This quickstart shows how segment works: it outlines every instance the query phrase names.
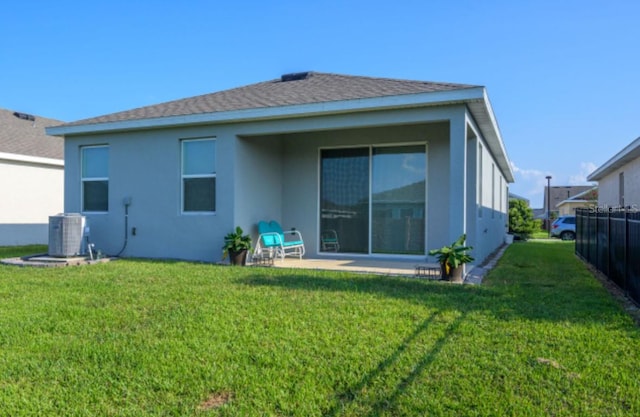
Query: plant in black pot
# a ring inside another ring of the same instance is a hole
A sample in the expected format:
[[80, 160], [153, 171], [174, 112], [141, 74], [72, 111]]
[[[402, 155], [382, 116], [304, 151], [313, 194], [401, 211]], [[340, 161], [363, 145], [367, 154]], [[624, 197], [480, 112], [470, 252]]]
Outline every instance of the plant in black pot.
[[247, 252], [251, 249], [252, 245], [251, 237], [249, 235], [245, 235], [241, 227], [237, 226], [234, 231], [227, 234], [224, 239], [225, 243], [223, 247], [223, 261], [228, 255], [231, 265], [238, 265], [242, 266], [246, 265]]
[[475, 259], [466, 252], [473, 249], [473, 247], [465, 246], [466, 234], [464, 234], [451, 244], [438, 249], [429, 250], [429, 256], [436, 256], [441, 267], [442, 274], [442, 278], [449, 281], [461, 283], [464, 279], [463, 274], [463, 265], [474, 260]]

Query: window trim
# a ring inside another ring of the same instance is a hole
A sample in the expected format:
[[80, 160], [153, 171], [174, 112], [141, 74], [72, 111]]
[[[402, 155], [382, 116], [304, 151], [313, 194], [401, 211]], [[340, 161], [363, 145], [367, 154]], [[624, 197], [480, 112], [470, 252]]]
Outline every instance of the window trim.
[[478, 180], [478, 217], [482, 219], [484, 210], [483, 203], [484, 199], [483, 196], [484, 190], [483, 183], [484, 179], [483, 174], [484, 176], [483, 161], [484, 160], [483, 153], [483, 145], [479, 142], [478, 155], [478, 172], [477, 176]]
[[500, 216], [502, 219], [502, 214], [504, 210], [503, 203], [503, 180], [502, 175], [499, 175], [499, 183], [498, 192], [499, 198], [498, 209], [500, 212]]
[[[109, 176], [105, 177], [91, 177], [86, 179], [83, 172], [85, 153], [84, 155], [84, 150], [88, 149], [97, 148], [106, 148], [108, 152], [111, 147], [107, 144], [100, 144], [98, 145], [92, 145], [80, 146], [80, 165], [79, 169], [80, 173], [80, 199], [81, 213], [100, 214], [107, 214], [109, 211]], [[107, 182], [107, 210], [105, 211], [101, 210], [97, 211], [85, 210], [84, 182], [103, 182], [105, 181]]]
[[492, 163], [491, 178], [492, 187], [491, 190], [491, 203], [492, 213], [491, 218], [495, 218], [496, 205], [495, 190], [496, 192], [495, 171], [495, 163]]
[[[214, 215], [217, 211], [217, 165], [215, 159], [217, 159], [217, 137], [184, 138], [180, 140], [180, 214], [189, 216], [196, 215]], [[196, 179], [198, 178], [213, 178], [216, 184], [214, 198], [214, 211], [189, 211], [185, 210], [185, 179]], [[185, 162], [185, 156], [184, 147], [185, 143], [193, 142], [197, 142], [200, 141], [209, 141], [213, 142], [215, 146], [214, 159], [214, 166], [215, 172], [212, 174], [184, 174]]]

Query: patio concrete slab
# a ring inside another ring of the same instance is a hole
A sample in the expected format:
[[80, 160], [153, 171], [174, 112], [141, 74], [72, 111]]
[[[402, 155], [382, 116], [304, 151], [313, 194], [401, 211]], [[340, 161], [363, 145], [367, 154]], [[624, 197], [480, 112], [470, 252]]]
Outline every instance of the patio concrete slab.
[[[439, 271], [440, 266], [436, 263], [425, 263], [418, 260], [348, 259], [306, 259], [286, 258], [282, 260], [274, 260], [273, 264], [269, 264], [270, 267], [318, 270], [339, 271], [397, 276], [403, 276], [427, 279], [436, 279], [437, 277], [424, 274], [425, 269], [434, 269]], [[496, 264], [508, 246], [504, 245], [497, 250], [481, 265], [470, 267], [464, 280], [465, 284], [479, 285], [490, 270], [494, 268]], [[418, 267], [422, 267], [422, 271], [418, 271]]]
[[416, 276], [416, 265], [438, 268], [438, 264], [427, 264], [423, 262], [407, 260], [400, 261], [392, 260], [347, 259], [305, 259], [285, 258], [285, 260], [275, 260], [272, 267], [285, 268], [337, 271], [342, 271], [358, 273], [365, 273], [400, 276]]

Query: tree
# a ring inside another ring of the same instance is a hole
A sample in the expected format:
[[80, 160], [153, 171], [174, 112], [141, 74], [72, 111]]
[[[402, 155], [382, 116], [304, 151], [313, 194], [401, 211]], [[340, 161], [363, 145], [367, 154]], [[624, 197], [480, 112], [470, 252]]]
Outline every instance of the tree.
[[509, 203], [509, 233], [518, 235], [524, 239], [528, 238], [536, 229], [536, 225], [533, 216], [533, 211], [524, 200], [512, 199]]

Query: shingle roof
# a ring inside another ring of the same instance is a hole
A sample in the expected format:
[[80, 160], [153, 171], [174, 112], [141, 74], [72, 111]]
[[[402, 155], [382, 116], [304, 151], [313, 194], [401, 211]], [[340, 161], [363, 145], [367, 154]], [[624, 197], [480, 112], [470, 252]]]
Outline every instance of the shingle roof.
[[45, 127], [63, 124], [63, 122], [57, 120], [35, 116], [33, 120], [16, 117], [13, 110], [0, 109], [0, 152], [14, 154], [63, 160], [64, 155], [63, 146], [63, 138], [49, 136], [45, 134]]
[[478, 87], [472, 85], [417, 81], [342, 75], [316, 72], [293, 74], [292, 81], [284, 81], [285, 77], [232, 89], [158, 104], [69, 123], [64, 126], [82, 125], [188, 115], [284, 106], [369, 98], [454, 90]]
[[[593, 188], [593, 185], [585, 185], [583, 186], [551, 186], [549, 193], [552, 208], [556, 207], [559, 203], [572, 197], [579, 194], [589, 190]], [[544, 194], [544, 205], [545, 211], [547, 208], [547, 188], [545, 185]]]

